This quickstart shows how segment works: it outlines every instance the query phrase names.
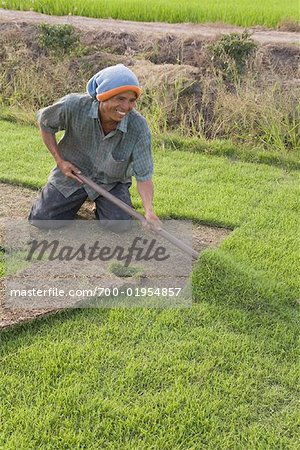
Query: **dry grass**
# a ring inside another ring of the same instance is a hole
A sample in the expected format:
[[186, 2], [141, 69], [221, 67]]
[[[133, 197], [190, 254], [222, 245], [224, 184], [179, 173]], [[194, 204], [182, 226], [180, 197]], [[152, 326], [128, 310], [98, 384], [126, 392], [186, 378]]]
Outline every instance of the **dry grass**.
[[[155, 64], [149, 61], [127, 58], [144, 87], [144, 94], [139, 104], [139, 110], [146, 116], [154, 133], [179, 132], [185, 136], [195, 136], [207, 139], [230, 139], [235, 142], [257, 146], [282, 153], [299, 150], [299, 120], [300, 112], [296, 102], [300, 92], [300, 85], [297, 80], [297, 65], [289, 62], [297, 60], [297, 48], [260, 48], [253, 59], [249, 61], [245, 75], [241, 76], [235, 71], [234, 61], [231, 61], [230, 76], [215, 66], [207, 47], [204, 45], [193, 53], [195, 66], [180, 64]], [[14, 116], [23, 121], [34, 122], [36, 110], [55, 101], [60, 97], [72, 92], [84, 92], [87, 78], [94, 74], [99, 61], [105, 61], [104, 66], [124, 61], [124, 47], [120, 55], [116, 53], [101, 52], [93, 46], [80, 49], [80, 54], [57, 55], [38, 45], [36, 28], [31, 26], [27, 29], [12, 29], [0, 31], [1, 44], [0, 57], [2, 70], [0, 77], [0, 116], [13, 120]], [[165, 55], [168, 59], [170, 46], [166, 43]], [[178, 48], [179, 42], [173, 42]]]
[[277, 28], [282, 31], [293, 32], [300, 32], [300, 23], [297, 21], [287, 20], [283, 20], [280, 22], [279, 23]]
[[270, 149], [276, 149], [281, 152], [288, 151], [294, 149], [299, 149], [299, 124], [300, 112], [297, 100], [300, 89], [290, 89], [290, 87], [283, 84], [281, 80], [277, 79], [260, 81], [259, 86], [256, 81], [249, 77], [240, 84], [236, 85], [234, 91], [224, 89], [224, 85], [219, 85], [214, 106], [214, 114], [210, 126], [210, 138], [217, 138], [229, 136], [233, 137], [237, 141], [264, 147]]

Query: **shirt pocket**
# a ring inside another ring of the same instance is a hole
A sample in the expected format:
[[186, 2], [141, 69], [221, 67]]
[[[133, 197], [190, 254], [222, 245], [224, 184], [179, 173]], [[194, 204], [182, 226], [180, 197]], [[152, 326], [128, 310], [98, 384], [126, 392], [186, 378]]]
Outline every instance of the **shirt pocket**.
[[105, 173], [111, 178], [115, 180], [120, 180], [124, 179], [129, 162], [128, 160], [117, 160], [114, 158], [112, 154], [110, 154], [107, 159], [103, 168]]

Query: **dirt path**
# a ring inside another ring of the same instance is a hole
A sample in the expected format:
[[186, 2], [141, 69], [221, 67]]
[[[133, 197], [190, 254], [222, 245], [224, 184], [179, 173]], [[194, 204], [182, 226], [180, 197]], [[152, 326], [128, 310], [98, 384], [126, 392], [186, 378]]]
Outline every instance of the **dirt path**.
[[[17, 24], [26, 23], [38, 23], [45, 22], [51, 24], [70, 24], [84, 31], [108, 31], [113, 32], [140, 33], [158, 36], [167, 34], [181, 36], [185, 38], [194, 37], [209, 39], [213, 38], [221, 33], [242, 32], [244, 28], [223, 24], [189, 24], [191, 23], [174, 24], [155, 22], [151, 23], [104, 19], [96, 19], [78, 16], [51, 16], [29, 11], [15, 11], [0, 9], [0, 23], [13, 23]], [[259, 26], [247, 29], [253, 33], [253, 39], [261, 44], [272, 43], [292, 44], [300, 42], [300, 33], [294, 32], [276, 31]]]
[[[0, 184], [0, 195], [1, 199], [0, 208], [0, 245], [4, 243], [3, 234], [1, 230], [1, 221], [7, 219], [26, 218], [31, 205], [33, 201], [37, 196], [38, 192], [27, 188], [1, 183]], [[4, 305], [5, 301], [4, 280], [0, 278], [0, 328], [6, 327], [18, 323], [30, 320], [36, 317], [47, 314], [59, 311], [53, 308], [43, 309], [22, 310], [18, 309], [9, 309]], [[221, 242], [225, 238], [230, 234], [231, 230], [194, 224], [192, 238], [193, 248], [200, 253], [209, 247], [217, 247]], [[83, 219], [92, 220], [94, 216], [92, 209], [92, 203], [86, 202], [79, 211], [78, 218]]]

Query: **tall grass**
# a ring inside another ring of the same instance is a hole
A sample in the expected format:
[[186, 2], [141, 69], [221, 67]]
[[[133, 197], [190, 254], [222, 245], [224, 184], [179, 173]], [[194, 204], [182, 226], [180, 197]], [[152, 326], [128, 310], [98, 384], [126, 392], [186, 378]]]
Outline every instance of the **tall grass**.
[[[265, 80], [257, 84], [250, 75], [234, 85], [230, 90], [222, 78], [211, 79], [207, 76], [198, 81], [201, 87], [201, 99], [194, 95], [185, 95], [186, 91], [193, 86], [192, 82], [187, 84], [179, 78], [171, 83], [167, 80], [159, 85], [145, 82], [143, 95], [138, 103], [137, 108], [146, 118], [154, 135], [178, 132], [181, 136], [201, 138], [206, 140], [229, 139], [236, 143], [264, 149], [284, 156], [288, 154], [299, 157], [300, 147], [300, 108], [297, 103], [300, 93], [299, 86], [290, 89], [283, 85], [279, 78], [275, 81]], [[53, 102], [67, 93], [84, 91], [82, 80], [90, 78], [84, 73], [71, 74], [66, 64], [44, 59], [36, 61], [32, 66], [15, 65], [18, 69], [18, 76], [12, 78], [0, 91], [0, 116], [24, 122], [35, 123], [35, 111], [40, 108]], [[5, 67], [1, 78], [4, 81], [10, 71], [10, 67]], [[41, 89], [45, 84], [48, 89]]]
[[[157, 65], [143, 62], [134, 66], [134, 70], [141, 82], [144, 93], [138, 103], [138, 108], [148, 121], [153, 132], [158, 135], [175, 132], [185, 136], [209, 139], [229, 139], [236, 143], [262, 148], [283, 157], [299, 157], [300, 143], [300, 109], [298, 103], [300, 92], [300, 85], [293, 82], [293, 72], [279, 73], [262, 65], [259, 58], [250, 61], [244, 74], [240, 75], [236, 69], [235, 59], [230, 61], [230, 70], [222, 70], [211, 61], [209, 50], [204, 48], [202, 55], [205, 69], [203, 73], [189, 66], [179, 65]], [[78, 45], [80, 52], [62, 54], [63, 49], [52, 49], [55, 40], [52, 34], [50, 48], [42, 41], [37, 28], [36, 33], [31, 29], [30, 46], [16, 30], [9, 34], [2, 33], [3, 56], [0, 77], [0, 116], [11, 119], [15, 116], [24, 123], [27, 111], [30, 123], [35, 122], [34, 114], [36, 110], [52, 103], [60, 97], [72, 92], [84, 92], [86, 81], [95, 73], [89, 64], [90, 57], [89, 50]], [[109, 65], [109, 53], [105, 65]], [[59, 38], [62, 30], [58, 27]]]
[[254, 80], [249, 75], [243, 82], [236, 85], [233, 93], [224, 88], [224, 84], [220, 84], [218, 88], [214, 109], [214, 116], [210, 125], [209, 138], [219, 138], [229, 136], [233, 136], [235, 141], [253, 145], [261, 146], [269, 150], [276, 150], [280, 153], [286, 153], [292, 150], [300, 151], [300, 110], [297, 98], [299, 95], [299, 88], [289, 89], [279, 80], [267, 80], [258, 88]]
[[290, 0], [286, 3], [279, 0], [209, 0], [205, 1], [195, 0], [180, 2], [173, 0], [155, 0], [148, 2], [141, 0], [129, 0], [125, 1], [115, 0], [73, 0], [45, 0], [41, 2], [36, 0], [3, 0], [2, 6], [9, 9], [32, 10], [47, 14], [60, 15], [68, 14], [102, 18], [108, 18], [141, 21], [155, 21], [175, 23], [180, 22], [202, 23], [207, 22], [221, 22], [234, 24], [242, 26], [264, 25], [270, 27], [277, 27], [280, 22], [288, 20], [297, 21], [300, 17], [298, 0]]
[[283, 85], [280, 79], [260, 81], [260, 85], [249, 75], [229, 88], [221, 77], [215, 79], [212, 93], [212, 81], [210, 77], [203, 77], [201, 81], [201, 101], [195, 96], [184, 97], [184, 89], [180, 89], [180, 83], [169, 85], [149, 86], [140, 102], [140, 110], [147, 119], [153, 131], [159, 134], [164, 134], [170, 132], [179, 132], [182, 136], [209, 139], [230, 139], [234, 142], [262, 148], [282, 155], [293, 154], [300, 156], [300, 108], [297, 100], [300, 94], [300, 89], [296, 87], [290, 89]]

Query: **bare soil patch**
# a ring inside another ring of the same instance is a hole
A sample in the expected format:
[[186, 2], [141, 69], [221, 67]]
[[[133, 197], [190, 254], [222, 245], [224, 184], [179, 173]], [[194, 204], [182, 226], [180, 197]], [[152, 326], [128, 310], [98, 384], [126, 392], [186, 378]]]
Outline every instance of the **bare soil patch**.
[[[5, 219], [26, 218], [33, 200], [37, 197], [38, 192], [24, 187], [0, 183], [1, 204], [0, 205], [0, 246], [3, 241], [3, 236], [1, 236], [1, 220]], [[36, 317], [58, 311], [58, 309], [52, 308], [31, 310], [9, 309], [4, 307], [3, 302], [4, 295], [3, 278], [2, 283], [0, 278], [0, 328], [6, 327], [18, 323], [30, 320]], [[232, 230], [195, 224], [193, 226], [193, 248], [200, 253], [210, 247], [217, 247], [223, 239], [227, 237]], [[79, 211], [78, 219], [94, 220], [93, 207], [93, 203], [87, 201]], [[115, 284], [118, 280], [112, 280]]]

